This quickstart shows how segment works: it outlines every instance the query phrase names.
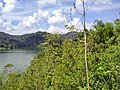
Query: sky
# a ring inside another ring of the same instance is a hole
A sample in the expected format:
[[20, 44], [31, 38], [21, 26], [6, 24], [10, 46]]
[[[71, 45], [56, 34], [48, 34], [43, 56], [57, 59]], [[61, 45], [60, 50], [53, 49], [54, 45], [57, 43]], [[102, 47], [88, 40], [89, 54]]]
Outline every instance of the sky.
[[[69, 32], [69, 30], [65, 28], [66, 23], [68, 26], [73, 25], [75, 25], [75, 29], [76, 27], [78, 31], [83, 29], [82, 22], [82, 16], [81, 18], [82, 10], [82, 5], [81, 0], [0, 0], [0, 32], [3, 32], [8, 33], [12, 35], [21, 35], [30, 33], [34, 33], [38, 31], [53, 33], [59, 33], [63, 34]], [[94, 20], [101, 20], [104, 22], [111, 22], [117, 18], [119, 18], [120, 16], [120, 0], [85, 0], [87, 6], [86, 19], [86, 25], [89, 30], [93, 24]], [[74, 8], [74, 3], [75, 5], [76, 8]]]

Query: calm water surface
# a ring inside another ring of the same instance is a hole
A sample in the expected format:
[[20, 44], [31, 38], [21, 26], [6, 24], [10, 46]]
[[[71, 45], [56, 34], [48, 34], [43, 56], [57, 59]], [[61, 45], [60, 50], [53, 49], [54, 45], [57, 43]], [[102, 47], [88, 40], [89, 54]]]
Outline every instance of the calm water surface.
[[31, 60], [33, 59], [36, 54], [37, 51], [35, 50], [24, 50], [21, 49], [17, 50], [12, 50], [4, 51], [0, 51], [0, 72], [3, 70], [4, 66], [8, 64], [9, 63], [14, 65], [17, 71], [18, 70], [24, 70], [26, 66], [28, 66], [29, 65]]

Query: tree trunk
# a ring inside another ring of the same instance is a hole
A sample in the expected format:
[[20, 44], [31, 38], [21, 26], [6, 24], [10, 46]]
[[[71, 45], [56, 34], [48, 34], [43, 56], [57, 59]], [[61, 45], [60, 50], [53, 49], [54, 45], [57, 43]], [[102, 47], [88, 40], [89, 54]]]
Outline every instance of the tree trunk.
[[87, 82], [87, 86], [88, 90], [90, 90], [89, 82], [89, 78], [88, 71], [89, 73], [88, 68], [87, 54], [87, 41], [86, 28], [86, 14], [85, 1], [83, 0], [81, 0], [83, 4], [83, 24], [84, 34], [84, 38], [85, 52], [85, 62], [86, 70]]

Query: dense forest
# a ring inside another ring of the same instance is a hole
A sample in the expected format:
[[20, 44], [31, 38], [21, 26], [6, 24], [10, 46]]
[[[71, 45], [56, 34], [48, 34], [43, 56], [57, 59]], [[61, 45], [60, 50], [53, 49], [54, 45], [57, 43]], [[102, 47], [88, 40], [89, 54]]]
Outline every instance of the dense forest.
[[[0, 32], [0, 48], [12, 49], [17, 48], [33, 47], [34, 47], [42, 43], [46, 40], [47, 36], [51, 35], [49, 34], [51, 33], [43, 32], [38, 32], [29, 34], [21, 35], [10, 35], [3, 32]], [[70, 32], [66, 34], [62, 34], [59, 36], [63, 39], [62, 40], [66, 39], [70, 39], [75, 38], [79, 35], [78, 34], [77, 32]]]
[[44, 42], [45, 36], [47, 33], [45, 32], [38, 32], [30, 34], [20, 35], [11, 35], [1, 32], [0, 33], [0, 47], [13, 49], [14, 48], [19, 48], [28, 47], [35, 46], [43, 42]]
[[[24, 72], [22, 72], [11, 70], [15, 67], [11, 64], [6, 65], [3, 72], [1, 73], [0, 78], [0, 90], [87, 90], [87, 79], [85, 67], [84, 54], [85, 50], [84, 46], [84, 42], [81, 42], [81, 40], [84, 40], [84, 34], [83, 32], [79, 32], [79, 34], [77, 38], [71, 39], [65, 39], [60, 43], [56, 41], [62, 40], [61, 39], [60, 35], [56, 34], [54, 35], [50, 34], [48, 39], [46, 39], [46, 40], [43, 52], [38, 53], [35, 57], [31, 62], [30, 66], [28, 66]], [[87, 51], [88, 69], [90, 85], [90, 90], [120, 90], [120, 19], [116, 19], [112, 24], [112, 22], [108, 22], [104, 23], [103, 21], [98, 21], [97, 19], [91, 29], [86, 31], [87, 33]]]

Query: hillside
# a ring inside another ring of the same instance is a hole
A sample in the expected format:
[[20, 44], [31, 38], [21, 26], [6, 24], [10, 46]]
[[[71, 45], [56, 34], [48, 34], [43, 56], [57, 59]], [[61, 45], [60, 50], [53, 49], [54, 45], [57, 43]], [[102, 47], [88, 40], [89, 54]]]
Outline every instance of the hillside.
[[[46, 35], [50, 34], [49, 33], [43, 32], [38, 32], [29, 34], [21, 35], [12, 35], [2, 32], [0, 32], [0, 47], [5, 48], [19, 48], [28, 47], [35, 46], [41, 43], [43, 43], [46, 37]], [[79, 33], [73, 32], [69, 32], [69, 33], [61, 35], [61, 38], [64, 39], [69, 39], [76, 38], [78, 34]]]
[[29, 46], [35, 46], [43, 42], [45, 38], [45, 35], [48, 33], [44, 32], [38, 32], [30, 34], [20, 35], [10, 35], [6, 33], [2, 32], [0, 32], [0, 47], [11, 48], [15, 48], [15, 47], [19, 48], [24, 47], [29, 47], [27, 46], [31, 47]]

